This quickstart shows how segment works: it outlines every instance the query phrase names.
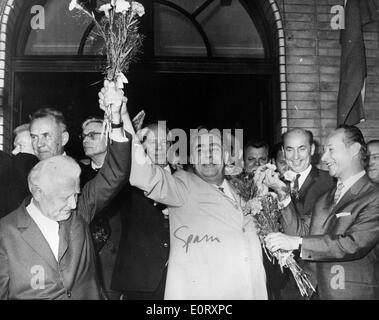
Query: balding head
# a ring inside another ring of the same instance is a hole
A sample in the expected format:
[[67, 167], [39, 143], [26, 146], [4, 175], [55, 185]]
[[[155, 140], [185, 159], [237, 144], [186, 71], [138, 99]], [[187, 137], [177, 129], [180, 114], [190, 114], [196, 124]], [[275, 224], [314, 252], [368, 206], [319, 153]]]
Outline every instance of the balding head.
[[283, 148], [286, 161], [290, 169], [297, 173], [301, 173], [308, 169], [311, 163], [311, 159], [315, 151], [315, 146], [313, 140], [313, 135], [310, 131], [299, 128], [295, 128], [290, 130], [283, 134], [282, 138], [283, 144]]
[[76, 195], [80, 192], [79, 185], [79, 178], [81, 170], [75, 160], [67, 156], [55, 156], [41, 161], [33, 168], [29, 174], [28, 179], [29, 188], [38, 207], [44, 215], [53, 220], [57, 221], [66, 220], [70, 215], [72, 210], [76, 208]]

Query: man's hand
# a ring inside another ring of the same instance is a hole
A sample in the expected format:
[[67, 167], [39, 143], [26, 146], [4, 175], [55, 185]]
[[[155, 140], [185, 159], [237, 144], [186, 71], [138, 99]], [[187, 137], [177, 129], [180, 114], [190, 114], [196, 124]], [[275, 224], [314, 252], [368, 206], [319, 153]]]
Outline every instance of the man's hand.
[[271, 252], [274, 252], [280, 249], [288, 251], [299, 249], [299, 247], [301, 243], [301, 238], [299, 237], [286, 235], [278, 232], [279, 233], [270, 233], [270, 234], [266, 236], [265, 240], [266, 246]]
[[121, 107], [125, 108], [122, 112], [126, 112], [126, 106], [127, 99], [124, 95], [123, 90], [117, 88], [116, 83], [106, 80], [104, 82], [104, 86], [99, 93], [99, 104], [100, 108], [106, 112], [108, 106], [111, 106], [111, 121], [114, 123], [119, 123], [122, 121], [121, 114]]
[[279, 178], [279, 173], [271, 170], [267, 170], [266, 169], [265, 174], [264, 182], [267, 187], [272, 189], [273, 190], [278, 194], [279, 198], [280, 202], [281, 201], [286, 198], [287, 195], [289, 190], [288, 189], [287, 185]]

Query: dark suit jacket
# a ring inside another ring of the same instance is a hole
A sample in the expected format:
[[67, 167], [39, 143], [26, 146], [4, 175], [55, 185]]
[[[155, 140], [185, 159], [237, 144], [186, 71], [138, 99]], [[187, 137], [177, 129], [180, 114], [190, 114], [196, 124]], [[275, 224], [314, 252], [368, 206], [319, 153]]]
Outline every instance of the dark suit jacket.
[[[293, 208], [300, 219], [310, 219], [314, 204], [319, 197], [335, 185], [335, 179], [330, 176], [328, 172], [319, 169], [313, 166], [307, 177], [299, 190], [299, 194], [297, 199], [292, 196], [291, 199]], [[280, 299], [291, 300], [298, 300], [302, 298], [291, 272], [286, 267], [283, 271], [283, 275], [277, 267], [277, 272], [283, 276], [278, 276], [276, 281], [278, 286], [281, 288]], [[304, 263], [300, 260], [299, 262], [306, 272], [312, 272], [312, 265], [308, 263]], [[288, 231], [285, 221], [282, 221], [283, 230], [286, 234]]]
[[168, 259], [169, 249], [169, 224], [162, 212], [162, 205], [158, 205], [154, 206], [154, 202], [146, 197], [142, 191], [129, 185], [123, 192], [124, 198], [124, 204], [121, 215], [122, 227], [122, 231], [119, 245], [119, 249], [113, 274], [111, 288], [117, 291], [123, 291], [154, 292], [157, 288], [164, 275], [166, 263]]
[[11, 179], [11, 156], [6, 153], [2, 151], [0, 151], [0, 218], [4, 216], [8, 213], [9, 213], [9, 196], [10, 192], [9, 190], [9, 186]]
[[27, 179], [28, 175], [30, 171], [38, 162], [38, 158], [34, 155], [26, 153], [19, 153], [12, 157], [12, 169], [11, 174], [12, 178], [9, 187], [9, 209], [8, 213], [16, 209], [21, 205], [23, 201], [30, 193], [28, 186]]
[[306, 218], [306, 216], [310, 216], [314, 205], [317, 199], [323, 194], [327, 191], [331, 189], [335, 184], [335, 180], [331, 177], [327, 171], [321, 170], [313, 166], [312, 168], [300, 189], [298, 199], [294, 199], [292, 196], [292, 201], [296, 209], [298, 215], [302, 218]]
[[291, 205], [284, 209], [283, 216], [291, 230], [287, 230], [289, 234], [304, 236], [301, 251], [301, 259], [315, 262], [315, 272], [312, 276], [313, 283], [318, 286], [318, 292], [321, 299], [379, 299], [379, 188], [365, 175], [356, 182], [345, 194], [333, 209], [332, 205], [335, 188], [325, 194], [317, 200], [312, 212], [312, 219], [303, 220], [299, 219]]
[[112, 142], [104, 164], [98, 175], [84, 187], [78, 201], [77, 211], [72, 214], [69, 219], [61, 222], [59, 231], [60, 241], [59, 245], [58, 262], [55, 258], [47, 242], [35, 222], [26, 211], [27, 200], [16, 210], [0, 220], [0, 299], [100, 299], [100, 288], [95, 269], [95, 253], [88, 225], [96, 213], [102, 209], [118, 190], [124, 181], [130, 176], [130, 142], [126, 143]]

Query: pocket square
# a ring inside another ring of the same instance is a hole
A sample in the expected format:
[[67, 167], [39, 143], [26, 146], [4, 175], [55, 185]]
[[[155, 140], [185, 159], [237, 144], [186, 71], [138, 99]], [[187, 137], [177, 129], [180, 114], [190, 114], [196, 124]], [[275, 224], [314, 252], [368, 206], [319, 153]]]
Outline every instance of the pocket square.
[[351, 214], [351, 212], [339, 212], [341, 213], [337, 213], [336, 216], [337, 218], [345, 216], [350, 216]]

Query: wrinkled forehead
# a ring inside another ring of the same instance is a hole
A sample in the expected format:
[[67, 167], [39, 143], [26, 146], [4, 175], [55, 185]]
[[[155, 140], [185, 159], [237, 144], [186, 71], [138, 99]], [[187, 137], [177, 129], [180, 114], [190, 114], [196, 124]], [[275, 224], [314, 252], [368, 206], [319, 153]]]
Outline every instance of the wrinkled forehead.
[[200, 133], [193, 139], [192, 143], [191, 150], [196, 151], [204, 149], [208, 149], [211, 147], [215, 147], [222, 148], [222, 143], [221, 138], [219, 135], [212, 133]]
[[375, 153], [379, 153], [379, 141], [378, 143], [374, 142], [376, 143], [372, 143], [368, 144], [367, 148], [369, 153], [371, 154]]
[[101, 132], [103, 128], [103, 123], [101, 122], [94, 121], [89, 123], [83, 128], [83, 132], [85, 133], [92, 132]]
[[45, 192], [52, 192], [62, 194], [68, 194], [78, 192], [80, 191], [80, 180], [79, 176], [75, 176], [61, 175], [55, 176], [53, 180], [52, 181], [51, 176], [46, 176], [46, 175], [40, 180], [41, 186]]
[[285, 147], [288, 146], [295, 147], [293, 146], [307, 145], [309, 146], [310, 145], [309, 136], [304, 132], [300, 130], [296, 130], [287, 134], [284, 139], [283, 143]]
[[32, 121], [30, 125], [30, 133], [34, 134], [47, 132], [50, 133], [55, 133], [59, 131], [59, 126], [55, 119], [54, 118], [50, 116], [45, 116], [47, 117], [37, 118]]

